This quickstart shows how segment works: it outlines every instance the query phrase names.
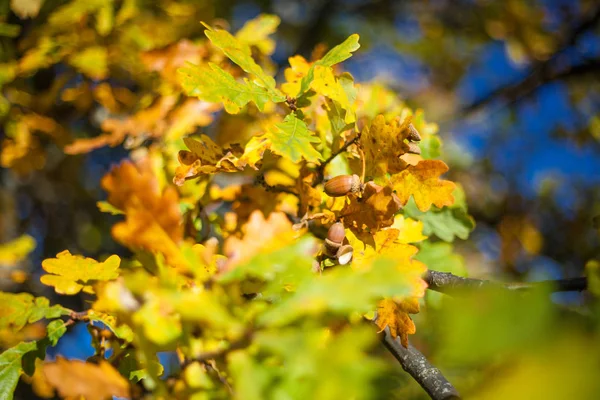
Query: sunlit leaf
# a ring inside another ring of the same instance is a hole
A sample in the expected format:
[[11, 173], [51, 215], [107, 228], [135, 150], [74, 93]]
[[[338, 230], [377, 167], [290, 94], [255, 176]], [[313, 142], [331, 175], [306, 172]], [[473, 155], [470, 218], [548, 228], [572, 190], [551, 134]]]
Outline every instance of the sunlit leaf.
[[455, 202], [452, 193], [455, 187], [453, 182], [440, 179], [440, 175], [448, 171], [448, 167], [444, 162], [437, 160], [423, 160], [415, 166], [410, 166], [401, 172], [392, 176], [390, 182], [402, 205], [406, 204], [412, 195], [419, 210], [426, 211], [430, 209], [431, 205], [436, 205], [437, 207], [450, 206]]
[[419, 305], [418, 298], [414, 297], [410, 297], [399, 301], [395, 301], [391, 299], [385, 299], [379, 302], [377, 308], [377, 316], [376, 323], [382, 331], [388, 326], [392, 338], [401, 337], [401, 343], [404, 347], [408, 347], [408, 335], [416, 333], [416, 328], [408, 313], [419, 313]]
[[302, 79], [300, 86], [300, 92], [297, 94], [300, 95], [306, 92], [310, 86], [314, 78], [314, 72], [315, 66], [319, 66], [330, 67], [343, 61], [351, 57], [353, 52], [357, 50], [360, 46], [358, 42], [359, 38], [359, 34], [352, 34], [345, 41], [333, 48], [323, 56], [323, 58], [315, 62], [311, 67], [307, 73]]
[[71, 295], [76, 294], [83, 290], [84, 292], [93, 293], [93, 289], [89, 284], [95, 281], [106, 281], [114, 279], [118, 276], [118, 271], [121, 259], [115, 255], [111, 256], [103, 262], [99, 262], [93, 259], [75, 255], [71, 255], [69, 251], [66, 250], [56, 255], [57, 257], [44, 260], [42, 264], [43, 269], [50, 274], [44, 275], [40, 278], [41, 282], [49, 286], [54, 286], [56, 293]]

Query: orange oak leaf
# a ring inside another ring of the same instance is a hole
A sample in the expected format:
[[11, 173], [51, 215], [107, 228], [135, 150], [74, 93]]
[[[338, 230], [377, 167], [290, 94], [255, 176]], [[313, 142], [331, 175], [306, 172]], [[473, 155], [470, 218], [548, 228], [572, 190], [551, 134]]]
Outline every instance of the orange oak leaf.
[[448, 167], [443, 161], [437, 160], [423, 160], [415, 166], [410, 166], [406, 169], [398, 174], [394, 175], [390, 178], [390, 183], [403, 206], [407, 203], [411, 195], [412, 195], [419, 210], [424, 211], [429, 210], [432, 204], [438, 207], [449, 206], [454, 203], [454, 198], [452, 193], [455, 187], [454, 182], [439, 179], [440, 175], [448, 171]]
[[224, 253], [228, 258], [226, 269], [229, 269], [245, 260], [249, 259], [260, 252], [268, 249], [273, 250], [288, 244], [295, 239], [296, 233], [292, 228], [292, 224], [286, 215], [281, 212], [272, 212], [266, 220], [261, 211], [255, 210], [250, 216], [247, 223], [244, 228], [244, 234], [242, 238], [231, 236], [225, 241], [224, 249]]
[[351, 195], [348, 202], [341, 210], [339, 214], [345, 226], [358, 231], [373, 231], [390, 226], [394, 223], [394, 214], [399, 210], [400, 205], [391, 188], [387, 186], [383, 187], [375, 184], [369, 181], [365, 186], [362, 198], [357, 198]]
[[43, 364], [43, 371], [48, 384], [57, 389], [61, 397], [83, 397], [88, 400], [102, 400], [111, 399], [113, 396], [129, 398], [130, 394], [128, 381], [108, 362], [102, 361], [98, 364], [87, 363], [79, 360], [65, 360], [64, 358], [58, 357], [55, 362], [47, 363]]
[[141, 53], [140, 57], [145, 66], [151, 71], [155, 71], [159, 73], [162, 78], [178, 85], [176, 70], [188, 62], [198, 65], [209, 53], [206, 44], [197, 44], [185, 39], [181, 40], [166, 47], [166, 48], [148, 51]]
[[376, 323], [382, 332], [387, 327], [389, 327], [390, 333], [393, 338], [400, 336], [401, 343], [405, 348], [408, 347], [408, 335], [416, 333], [416, 328], [414, 323], [408, 313], [414, 314], [419, 312], [419, 303], [417, 297], [409, 297], [396, 302], [392, 299], [385, 299], [378, 302]]
[[112, 233], [116, 240], [131, 248], [140, 248], [148, 251], [162, 253], [173, 266], [180, 266], [184, 264], [178, 245], [183, 240], [183, 228], [178, 194], [174, 187], [168, 187], [161, 193], [158, 181], [150, 170], [141, 170], [130, 162], [125, 161], [105, 175], [101, 182], [103, 187], [108, 193], [108, 202], [117, 208], [124, 211], [126, 219], [113, 227]]
[[68, 154], [75, 154], [86, 153], [98, 148], [106, 146], [114, 147], [122, 143], [126, 138], [133, 143], [127, 145], [134, 148], [135, 141], [141, 142], [148, 137], [163, 137], [169, 140], [177, 139], [187, 134], [194, 132], [197, 127], [210, 125], [213, 120], [213, 113], [221, 109], [221, 105], [207, 102], [196, 99], [189, 99], [181, 100], [178, 95], [160, 96], [152, 105], [124, 119], [109, 118], [103, 121], [102, 129], [105, 133], [95, 137], [78, 139], [66, 146], [64, 150]]

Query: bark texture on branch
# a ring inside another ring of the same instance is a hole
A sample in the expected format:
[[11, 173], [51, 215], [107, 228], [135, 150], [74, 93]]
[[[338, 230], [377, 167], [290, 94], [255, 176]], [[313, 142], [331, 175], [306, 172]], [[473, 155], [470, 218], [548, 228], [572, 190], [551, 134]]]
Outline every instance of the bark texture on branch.
[[409, 343], [408, 348], [403, 347], [398, 338], [393, 339], [387, 327], [384, 331], [383, 343], [399, 362], [404, 370], [412, 376], [433, 400], [453, 400], [461, 398], [458, 392], [454, 387], [443, 375], [440, 370], [433, 366], [420, 351]]
[[503, 283], [471, 278], [466, 278], [447, 273], [430, 270], [428, 270], [422, 278], [428, 283], [428, 289], [448, 294], [462, 290], [468, 290], [484, 288], [502, 288], [514, 291], [528, 290], [534, 288], [544, 286], [548, 287], [554, 292], [577, 291], [582, 291], [587, 289], [587, 278], [583, 277], [571, 278], [556, 280], [550, 280], [527, 283]]

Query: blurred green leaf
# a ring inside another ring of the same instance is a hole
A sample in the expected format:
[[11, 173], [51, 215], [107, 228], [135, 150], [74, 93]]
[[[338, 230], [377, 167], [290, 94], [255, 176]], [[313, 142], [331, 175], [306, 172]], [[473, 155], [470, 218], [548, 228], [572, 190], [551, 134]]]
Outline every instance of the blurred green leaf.
[[19, 25], [9, 24], [2, 22], [0, 22], [0, 37], [8, 37], [13, 38], [18, 36], [21, 30], [21, 29]]
[[416, 254], [415, 258], [425, 264], [430, 269], [441, 272], [448, 272], [460, 276], [466, 276], [467, 272], [463, 258], [461, 255], [454, 253], [452, 244], [440, 242], [432, 243], [428, 241], [421, 243], [419, 252]]
[[331, 271], [300, 282], [296, 291], [279, 303], [274, 305], [259, 318], [260, 323], [267, 325], [282, 325], [303, 316], [316, 315], [329, 312], [346, 315], [356, 312], [366, 312], [375, 309], [377, 301], [385, 297], [403, 297], [414, 296], [416, 291], [421, 290], [412, 279], [401, 272], [398, 268], [398, 261], [386, 258], [379, 258], [369, 267], [358, 270], [341, 267], [335, 268]]
[[440, 351], [451, 363], [482, 364], [528, 349], [543, 345], [544, 341], [550, 339], [555, 315], [552, 302], [550, 301], [549, 293], [543, 288], [525, 293], [515, 293], [504, 289], [484, 290], [455, 297], [452, 301], [445, 301], [444, 306], [439, 312], [440, 320], [436, 323], [444, 332], [440, 336]]
[[[253, 398], [324, 399], [370, 398], [375, 394], [374, 378], [383, 372], [383, 361], [368, 356], [366, 352], [376, 343], [377, 337], [372, 327], [358, 326], [335, 333], [323, 328], [305, 326], [258, 333], [255, 341], [258, 348], [258, 357], [253, 360], [246, 354], [233, 356], [236, 363], [234, 384], [249, 390]], [[258, 384], [250, 390], [249, 385], [254, 379]], [[250, 371], [241, 370], [252, 366]]]
[[3, 304], [0, 308], [0, 328], [8, 328], [16, 331], [21, 330], [27, 323], [33, 323], [45, 318], [50, 319], [57, 318], [63, 315], [68, 315], [71, 311], [59, 305], [50, 306], [48, 298], [42, 297], [35, 297], [28, 293], [22, 293], [16, 294], [0, 292], [0, 304]]

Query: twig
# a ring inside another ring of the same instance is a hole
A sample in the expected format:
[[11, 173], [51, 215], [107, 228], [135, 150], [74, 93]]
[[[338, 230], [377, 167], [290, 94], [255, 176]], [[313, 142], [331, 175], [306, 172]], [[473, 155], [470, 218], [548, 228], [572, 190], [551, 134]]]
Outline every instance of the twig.
[[529, 290], [535, 288], [544, 286], [549, 288], [554, 292], [579, 291], [587, 290], [587, 278], [583, 277], [571, 278], [555, 280], [549, 280], [527, 283], [503, 283], [471, 278], [460, 277], [449, 273], [428, 270], [422, 278], [428, 283], [428, 289], [444, 293], [453, 293], [460, 290], [467, 290], [483, 288], [502, 288], [513, 291]]
[[383, 343], [399, 362], [404, 370], [412, 376], [433, 400], [445, 400], [460, 399], [460, 395], [454, 387], [443, 375], [440, 370], [434, 367], [419, 350], [409, 343], [408, 348], [403, 347], [398, 338], [393, 338], [390, 333], [388, 326], [384, 331]]

